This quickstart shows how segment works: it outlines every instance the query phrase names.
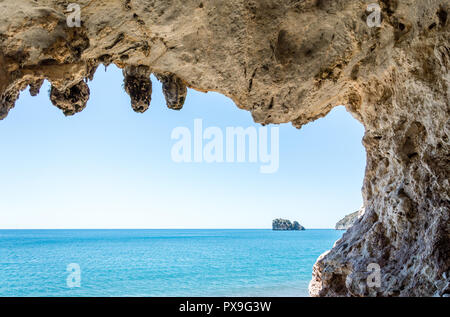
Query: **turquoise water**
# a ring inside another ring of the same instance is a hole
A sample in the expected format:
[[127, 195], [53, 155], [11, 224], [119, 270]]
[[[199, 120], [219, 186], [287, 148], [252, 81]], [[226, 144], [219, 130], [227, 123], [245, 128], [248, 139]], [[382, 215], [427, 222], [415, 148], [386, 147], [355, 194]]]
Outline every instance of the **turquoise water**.
[[[0, 296], [306, 296], [313, 265], [319, 255], [332, 247], [335, 241], [342, 236], [342, 231], [328, 230], [309, 230], [298, 232], [282, 232], [267, 230], [0, 230]], [[74, 262], [80, 266], [80, 287], [69, 288], [66, 281], [69, 274], [66, 266]]]

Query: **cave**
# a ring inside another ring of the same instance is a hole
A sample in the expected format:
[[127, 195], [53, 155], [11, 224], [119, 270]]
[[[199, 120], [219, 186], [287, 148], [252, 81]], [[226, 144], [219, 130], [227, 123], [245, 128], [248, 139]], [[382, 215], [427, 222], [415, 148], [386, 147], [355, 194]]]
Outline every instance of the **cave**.
[[[187, 88], [220, 93], [230, 98], [240, 109], [250, 111], [255, 122], [265, 125], [291, 122], [297, 128], [325, 116], [336, 106], [342, 105], [366, 128], [363, 143], [367, 153], [367, 163], [363, 187], [365, 213], [326, 254], [320, 257], [314, 267], [310, 290], [311, 296], [446, 296], [450, 295], [449, 142], [450, 27], [447, 19], [449, 4], [438, 0], [379, 1], [381, 25], [369, 26], [366, 0], [314, 1], [269, 0], [257, 1], [230, 0], [226, 5], [220, 1], [175, 1], [115, 0], [79, 1], [80, 11], [68, 10], [69, 1], [19, 0], [0, 3], [3, 14], [0, 20], [0, 119], [4, 119], [13, 107], [21, 91], [29, 87], [32, 94], [36, 94], [45, 79], [51, 83], [50, 101], [66, 115], [73, 115], [83, 110], [89, 97], [88, 83], [98, 66], [114, 64], [123, 70], [125, 90], [130, 94], [133, 110], [145, 112], [150, 103], [149, 94], [152, 88], [149, 77], [152, 73], [163, 82], [163, 90], [169, 109], [180, 110], [185, 100]], [[367, 288], [367, 267], [373, 263], [380, 265], [382, 285], [378, 288]], [[78, 11], [80, 23], [70, 23]]]

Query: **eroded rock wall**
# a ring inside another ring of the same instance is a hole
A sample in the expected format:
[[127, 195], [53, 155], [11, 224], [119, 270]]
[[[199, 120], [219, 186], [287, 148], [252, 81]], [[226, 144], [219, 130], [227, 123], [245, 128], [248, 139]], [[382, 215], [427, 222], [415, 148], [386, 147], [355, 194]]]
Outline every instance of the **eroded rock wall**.
[[[2, 0], [0, 7], [0, 120], [8, 115], [21, 91], [30, 85], [30, 94], [37, 94], [44, 78], [52, 83], [51, 100], [69, 116], [85, 108], [89, 95], [88, 83], [99, 65], [115, 64], [124, 70], [125, 88], [131, 97], [133, 108], [139, 112], [145, 111], [150, 101], [151, 84], [148, 77], [152, 72], [165, 82], [165, 95], [169, 107], [179, 110], [184, 102], [186, 87], [204, 91], [217, 91], [229, 97], [241, 108], [251, 112], [255, 121], [263, 124], [291, 122], [296, 128], [325, 115], [335, 106], [344, 104], [349, 112], [366, 127], [363, 143], [367, 152], [367, 166], [363, 189], [365, 215], [315, 264], [310, 291], [312, 296], [367, 296], [443, 295], [449, 293], [450, 239], [449, 210], [449, 129], [450, 34], [448, 16], [449, 2], [440, 0], [258, 0], [82, 0], [78, 1], [50, 0]], [[381, 269], [381, 287], [368, 287], [366, 282], [369, 263], [377, 263]], [[68, 6], [71, 2], [79, 4], [81, 9], [81, 27], [68, 27]], [[381, 7], [381, 26], [369, 28], [367, 6], [372, 2]]]

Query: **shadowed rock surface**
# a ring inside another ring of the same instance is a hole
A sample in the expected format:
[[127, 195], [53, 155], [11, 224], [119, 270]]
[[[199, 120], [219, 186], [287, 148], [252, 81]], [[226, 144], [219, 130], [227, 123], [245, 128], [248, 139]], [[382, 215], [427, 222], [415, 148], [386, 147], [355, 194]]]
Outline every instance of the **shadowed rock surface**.
[[39, 93], [44, 81], [45, 80], [41, 79], [34, 83], [31, 83], [29, 86], [29, 91], [31, 96], [37, 96]]
[[162, 84], [163, 93], [165, 97], [166, 101], [167, 107], [174, 110], [181, 110], [183, 106], [186, 99], [187, 92], [187, 88], [181, 79], [172, 74], [166, 75], [158, 74], [154, 74], [157, 78]]
[[[69, 116], [73, 115], [81, 111], [85, 108], [90, 95], [90, 91], [88, 85], [83, 81], [78, 83], [61, 91], [52, 86], [50, 92], [50, 99], [53, 105], [54, 105], [63, 111], [64, 115]], [[35, 85], [30, 88], [30, 94], [33, 95], [36, 91]]]
[[[379, 2], [381, 9], [381, 26], [372, 28], [367, 25], [367, 1], [359, 0], [231, 0], [227, 1], [173, 0], [81, 0], [81, 28], [69, 28], [66, 22], [68, 1], [38, 0], [0, 1], [0, 114], [0, 119], [5, 118], [14, 106], [20, 92], [30, 85], [34, 95], [42, 79], [47, 79], [55, 89], [54, 100], [68, 115], [83, 109], [86, 94], [66, 93], [86, 79], [91, 79], [98, 65], [112, 63], [125, 70], [126, 84], [136, 111], [145, 111], [149, 100], [149, 83], [142, 75], [136, 82], [127, 70], [142, 66], [155, 74], [173, 74], [188, 87], [202, 91], [215, 91], [230, 97], [239, 108], [250, 111], [255, 121], [264, 124], [291, 122], [297, 128], [326, 115], [334, 107], [341, 104], [366, 127], [363, 143], [367, 152], [367, 167], [362, 191], [366, 212], [315, 265], [310, 290], [311, 296], [443, 296], [450, 293], [450, 252], [449, 115], [450, 59], [449, 2], [440, 0], [383, 0]], [[367, 266], [376, 262], [381, 268], [381, 288], [367, 286]], [[180, 100], [170, 93], [169, 105], [179, 106]], [[70, 106], [66, 101], [72, 98], [75, 104]]]
[[132, 107], [135, 112], [142, 113], [146, 111], [150, 107], [152, 88], [152, 84], [150, 78], [151, 73], [149, 67], [145, 66], [128, 66], [123, 69], [124, 81], [124, 88], [127, 93], [131, 99], [131, 103]]

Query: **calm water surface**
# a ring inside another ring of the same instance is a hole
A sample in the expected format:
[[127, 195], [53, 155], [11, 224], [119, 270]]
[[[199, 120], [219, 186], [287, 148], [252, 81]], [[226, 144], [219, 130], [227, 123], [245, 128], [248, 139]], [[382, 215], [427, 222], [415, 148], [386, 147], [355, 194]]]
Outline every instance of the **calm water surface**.
[[[331, 248], [336, 240], [340, 238], [343, 232], [334, 230], [309, 230], [297, 232], [278, 232], [270, 230], [0, 230], [0, 296], [306, 296], [313, 265], [320, 254]], [[76, 262], [81, 268], [81, 287], [69, 288], [66, 281], [69, 274], [66, 266]]]

